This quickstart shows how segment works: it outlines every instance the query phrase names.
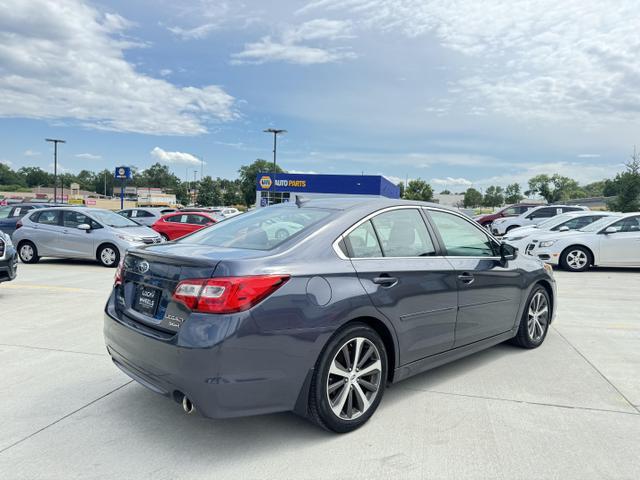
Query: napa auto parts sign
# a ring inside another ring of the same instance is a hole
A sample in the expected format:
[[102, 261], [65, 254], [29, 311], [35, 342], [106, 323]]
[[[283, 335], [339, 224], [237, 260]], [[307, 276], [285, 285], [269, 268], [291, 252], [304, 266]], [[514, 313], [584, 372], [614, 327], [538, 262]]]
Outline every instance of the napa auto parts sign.
[[331, 193], [340, 194], [381, 195], [393, 198], [399, 198], [399, 188], [384, 177], [377, 175], [340, 175], [279, 173], [275, 174], [262, 172], [256, 175], [256, 190], [261, 191]]

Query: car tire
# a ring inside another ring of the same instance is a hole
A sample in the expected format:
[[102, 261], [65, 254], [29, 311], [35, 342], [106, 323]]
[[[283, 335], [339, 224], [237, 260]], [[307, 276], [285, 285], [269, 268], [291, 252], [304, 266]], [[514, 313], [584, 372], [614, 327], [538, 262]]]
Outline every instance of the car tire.
[[513, 343], [523, 348], [531, 349], [539, 347], [543, 342], [547, 335], [552, 313], [551, 301], [547, 290], [543, 287], [539, 285], [533, 289], [528, 298], [520, 323], [517, 334], [513, 339]]
[[38, 254], [37, 248], [32, 242], [28, 241], [22, 241], [18, 246], [18, 255], [21, 261], [26, 264], [33, 264], [38, 262], [40, 258]]
[[[328, 343], [317, 361], [311, 382], [309, 397], [309, 418], [324, 429], [339, 433], [350, 432], [362, 426], [374, 413], [378, 407], [386, 387], [388, 363], [386, 350], [382, 339], [372, 328], [362, 323], [353, 323], [335, 333]], [[353, 366], [357, 357], [358, 367]]]
[[589, 269], [593, 262], [593, 257], [590, 251], [584, 247], [576, 246], [572, 246], [563, 251], [560, 256], [560, 263], [563, 269], [574, 272], [581, 272]]
[[161, 237], [163, 238], [165, 242], [169, 242], [170, 240], [170, 239], [166, 234], [162, 233], [160, 233]]
[[100, 246], [97, 253], [97, 258], [100, 263], [105, 267], [109, 268], [113, 268], [117, 267], [120, 261], [120, 255], [119, 251], [117, 247], [111, 244], [105, 244]]

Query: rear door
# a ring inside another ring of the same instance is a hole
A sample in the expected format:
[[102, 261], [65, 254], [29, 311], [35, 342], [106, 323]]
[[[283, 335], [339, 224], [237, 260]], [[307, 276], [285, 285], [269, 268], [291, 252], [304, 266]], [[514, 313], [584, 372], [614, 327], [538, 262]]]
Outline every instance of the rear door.
[[616, 233], [608, 234], [602, 233], [598, 235], [600, 257], [599, 264], [603, 265], [636, 266], [640, 265], [640, 216], [631, 216], [623, 219], [609, 226], [619, 229]]
[[428, 216], [445, 250], [446, 259], [454, 266], [458, 290], [458, 309], [455, 333], [455, 347], [466, 345], [508, 331], [514, 327], [521, 299], [521, 274], [512, 262], [502, 262], [498, 254], [499, 245], [480, 228], [462, 216], [449, 211], [433, 209], [428, 209]]
[[40, 256], [65, 256], [61, 248], [62, 232], [63, 228], [61, 225], [61, 210], [44, 210], [36, 213], [31, 217], [34, 224], [32, 227], [34, 232], [30, 232], [29, 238], [36, 246]]
[[440, 256], [420, 209], [411, 207], [397, 207], [378, 213], [351, 230], [344, 239], [353, 265], [363, 286], [377, 309], [391, 321], [398, 336], [401, 354], [401, 364], [406, 364], [451, 348], [454, 340], [457, 303], [456, 280], [450, 264]]

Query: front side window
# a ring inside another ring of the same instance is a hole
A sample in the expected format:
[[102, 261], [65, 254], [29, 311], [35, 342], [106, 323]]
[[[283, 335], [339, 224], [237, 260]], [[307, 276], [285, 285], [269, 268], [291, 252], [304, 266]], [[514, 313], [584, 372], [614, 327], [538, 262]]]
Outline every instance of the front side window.
[[126, 210], [118, 212], [121, 215], [127, 218], [130, 218], [132, 215], [132, 210]]
[[60, 210], [52, 210], [48, 211], [42, 211], [34, 221], [41, 224], [52, 225], [59, 225], [59, 218]]
[[498, 255], [497, 246], [490, 238], [468, 221], [456, 215], [450, 213], [438, 211], [429, 211], [429, 214], [436, 226], [439, 232], [447, 252], [448, 256], [456, 256], [489, 257]]
[[636, 232], [636, 233], [640, 232], [640, 217], [629, 217], [615, 223], [611, 226], [616, 228], [618, 232], [625, 233], [632, 232]]
[[269, 250], [276, 247], [291, 237], [299, 235], [330, 216], [333, 210], [317, 208], [277, 207], [268, 207], [255, 210], [246, 214], [235, 216], [188, 236], [177, 241], [183, 243], [224, 247], [262, 250]]
[[81, 213], [74, 211], [70, 211], [68, 210], [63, 212], [63, 226], [70, 228], [77, 228], [78, 225], [86, 224], [93, 227], [97, 223], [85, 215]]
[[532, 219], [541, 218], [548, 218], [553, 217], [558, 214], [562, 213], [562, 209], [557, 208], [553, 207], [545, 207], [547, 208], [542, 208], [531, 213], [528, 218]]
[[552, 230], [556, 231], [563, 227], [567, 227], [572, 230], [580, 229], [598, 220], [603, 217], [597, 216], [580, 216], [564, 222], [556, 226]]
[[345, 239], [350, 256], [354, 258], [366, 258], [383, 257], [382, 252], [376, 234], [370, 221], [367, 221], [355, 228]]
[[435, 249], [421, 214], [417, 209], [400, 209], [379, 214], [373, 218], [372, 222], [381, 244], [383, 255], [387, 257], [407, 257], [430, 256], [435, 255]]

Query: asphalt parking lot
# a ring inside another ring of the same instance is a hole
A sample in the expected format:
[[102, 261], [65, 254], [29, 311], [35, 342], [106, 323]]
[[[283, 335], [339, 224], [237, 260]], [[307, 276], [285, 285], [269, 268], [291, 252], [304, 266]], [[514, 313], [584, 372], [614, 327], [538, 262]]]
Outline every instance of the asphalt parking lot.
[[369, 423], [354, 433], [340, 436], [323, 431], [290, 413], [219, 421], [185, 415], [176, 404], [132, 382], [109, 361], [102, 340], [102, 309], [115, 272], [91, 263], [45, 260], [36, 265], [20, 265], [18, 280], [0, 286], [0, 360], [2, 367], [0, 414], [0, 477], [4, 479], [56, 478], [262, 478], [456, 478], [577, 478], [638, 478], [640, 466], [640, 270], [599, 270], [576, 275], [558, 271], [559, 314], [543, 346], [531, 352], [504, 344], [395, 385], [386, 392], [380, 409]]

